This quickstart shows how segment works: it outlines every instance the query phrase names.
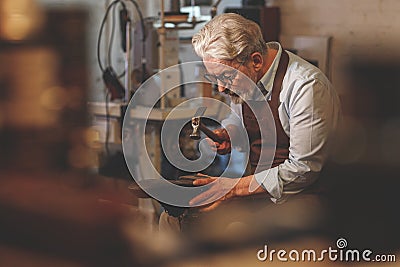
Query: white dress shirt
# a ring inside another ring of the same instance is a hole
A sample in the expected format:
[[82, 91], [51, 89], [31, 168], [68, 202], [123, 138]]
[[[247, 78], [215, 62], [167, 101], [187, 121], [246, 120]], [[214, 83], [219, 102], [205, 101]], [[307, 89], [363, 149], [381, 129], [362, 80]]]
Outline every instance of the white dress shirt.
[[[289, 157], [285, 162], [275, 167], [255, 174], [256, 181], [272, 196], [271, 200], [277, 203], [285, 201], [289, 196], [300, 192], [316, 180], [328, 155], [329, 142], [337, 126], [340, 115], [340, 102], [336, 91], [322, 71], [293, 53], [288, 52], [289, 56], [288, 68], [285, 74], [279, 99], [281, 103], [278, 109], [280, 121], [285, 132], [290, 137]], [[267, 43], [268, 49], [279, 50], [270, 68], [260, 80], [268, 92], [264, 97], [270, 99], [274, 80], [282, 51], [281, 45], [276, 42]], [[241, 104], [235, 104], [231, 103], [232, 114], [221, 123], [225, 127], [230, 124], [243, 127], [243, 121]]]

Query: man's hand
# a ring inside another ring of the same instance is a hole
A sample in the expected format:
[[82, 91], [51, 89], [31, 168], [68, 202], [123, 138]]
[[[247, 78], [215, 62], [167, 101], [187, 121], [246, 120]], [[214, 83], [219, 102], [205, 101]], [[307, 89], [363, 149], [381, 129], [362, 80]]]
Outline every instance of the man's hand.
[[[249, 187], [254, 177], [253, 175], [240, 178], [210, 177], [206, 176], [204, 178], [200, 178], [193, 181], [193, 185], [198, 186], [206, 185], [210, 184], [210, 187], [205, 191], [190, 200], [189, 204], [193, 206], [196, 205], [200, 205], [199, 210], [203, 212], [214, 210], [217, 207], [223, 202], [227, 200], [231, 199], [235, 197], [245, 197], [251, 195], [259, 194], [268, 195], [267, 191], [264, 190], [261, 186], [257, 186], [256, 190], [249, 191]], [[198, 176], [202, 176], [202, 174], [198, 174]]]
[[231, 142], [227, 130], [223, 128], [219, 129], [217, 129], [213, 131], [220, 139], [220, 140], [224, 140], [221, 143], [217, 142], [215, 142], [209, 138], [206, 138], [206, 140], [210, 146], [212, 150], [217, 152], [218, 154], [223, 155], [227, 154], [231, 152]]
[[235, 196], [234, 189], [236, 184], [239, 178], [235, 179], [220, 177], [209, 177], [205, 178], [196, 179], [193, 183], [193, 185], [198, 186], [206, 185], [214, 182], [209, 188], [208, 190], [198, 195], [192, 199], [189, 203], [191, 205], [201, 205], [202, 203], [206, 203], [213, 199], [212, 203], [206, 204], [199, 209], [201, 211], [210, 211], [214, 209], [219, 206], [222, 202], [227, 200]]

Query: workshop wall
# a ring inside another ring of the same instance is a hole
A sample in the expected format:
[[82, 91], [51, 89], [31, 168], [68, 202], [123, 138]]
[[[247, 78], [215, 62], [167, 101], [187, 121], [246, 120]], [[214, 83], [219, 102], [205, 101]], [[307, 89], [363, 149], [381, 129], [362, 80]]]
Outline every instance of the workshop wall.
[[[281, 10], [281, 34], [288, 35], [307, 35], [332, 36], [331, 57], [330, 65], [332, 82], [341, 94], [345, 94], [346, 72], [343, 67], [353, 58], [367, 57], [383, 61], [388, 60], [393, 60], [400, 57], [398, 50], [400, 42], [400, 18], [398, 14], [400, 10], [400, 1], [396, 0], [338, 0], [334, 1], [326, 0], [268, 0], [265, 4], [279, 6]], [[38, 2], [48, 5], [86, 5], [91, 9], [89, 36], [88, 44], [96, 44], [101, 19], [110, 0], [38, 0]], [[88, 47], [89, 64], [94, 72], [89, 81], [91, 90], [89, 99], [99, 101], [104, 100], [104, 87], [99, 69], [98, 71], [95, 45]], [[139, 3], [143, 10], [144, 16], [156, 16], [159, 9], [159, 1], [148, 1], [140, 0]], [[117, 39], [114, 46], [115, 54], [113, 58], [116, 66], [123, 65], [123, 54], [116, 50], [120, 47]], [[217, 12], [222, 12], [229, 1], [222, 1]], [[106, 52], [107, 33], [101, 50]], [[239, 1], [230, 1], [229, 5], [240, 5]], [[164, 1], [167, 5], [170, 1]]]
[[[36, 0], [45, 9], [53, 8], [64, 9], [79, 7], [84, 7], [88, 9], [90, 14], [87, 30], [86, 28], [88, 42], [86, 47], [90, 71], [89, 80], [89, 93], [88, 97], [90, 101], [104, 101], [105, 97], [104, 93], [105, 91], [104, 84], [102, 78], [102, 74], [99, 68], [97, 58], [97, 40], [102, 20], [107, 8], [112, 1], [113, 0]], [[118, 73], [122, 73], [124, 69], [124, 55], [120, 47], [120, 35], [117, 27], [112, 48], [112, 65]], [[137, 0], [144, 17], [156, 16], [160, 9], [160, 1], [155, 1]], [[110, 43], [110, 37], [112, 16], [109, 16], [108, 21], [109, 22], [105, 27], [103, 34], [101, 46], [101, 58], [102, 62], [106, 63], [108, 46]], [[138, 19], [137, 13], [132, 11], [132, 15], [135, 21], [139, 20]], [[165, 1], [166, 7], [169, 8], [168, 1]]]
[[400, 54], [398, 49], [400, 46], [400, 18], [398, 15], [400, 11], [400, 1], [396, 0], [338, 0], [334, 1], [328, 0], [275, 0], [273, 1], [268, 1], [268, 5], [278, 5], [281, 9], [281, 33], [287, 35], [313, 35], [332, 36], [331, 57], [331, 67], [332, 81], [339, 91], [343, 94], [344, 86], [346, 75], [343, 71], [342, 67], [348, 64], [348, 62], [354, 58], [368, 57], [374, 60], [387, 61], [392, 61], [400, 58]]

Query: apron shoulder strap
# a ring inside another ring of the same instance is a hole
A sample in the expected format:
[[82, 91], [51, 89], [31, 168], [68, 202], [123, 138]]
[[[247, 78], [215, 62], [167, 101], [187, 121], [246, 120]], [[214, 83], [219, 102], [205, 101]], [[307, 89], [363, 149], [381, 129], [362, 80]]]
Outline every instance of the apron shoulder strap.
[[279, 104], [279, 97], [282, 87], [283, 80], [288, 66], [289, 58], [288, 53], [284, 50], [282, 50], [280, 61], [278, 66], [277, 73], [276, 73], [273, 85], [271, 97], [271, 102], [278, 104]]

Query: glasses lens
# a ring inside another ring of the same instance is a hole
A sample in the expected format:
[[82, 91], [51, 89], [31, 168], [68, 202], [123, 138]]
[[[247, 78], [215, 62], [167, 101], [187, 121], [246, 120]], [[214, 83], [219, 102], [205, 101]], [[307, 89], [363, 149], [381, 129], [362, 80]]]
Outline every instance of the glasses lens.
[[224, 85], [232, 85], [233, 81], [236, 77], [238, 74], [239, 70], [238, 70], [245, 62], [245, 61], [241, 63], [238, 68], [234, 69], [232, 73], [231, 72], [229, 76], [225, 76], [225, 74], [220, 75], [218, 76], [211, 74], [208, 73], [204, 74], [204, 78], [210, 82], [214, 84], [219, 84], [219, 82], [223, 84]]

